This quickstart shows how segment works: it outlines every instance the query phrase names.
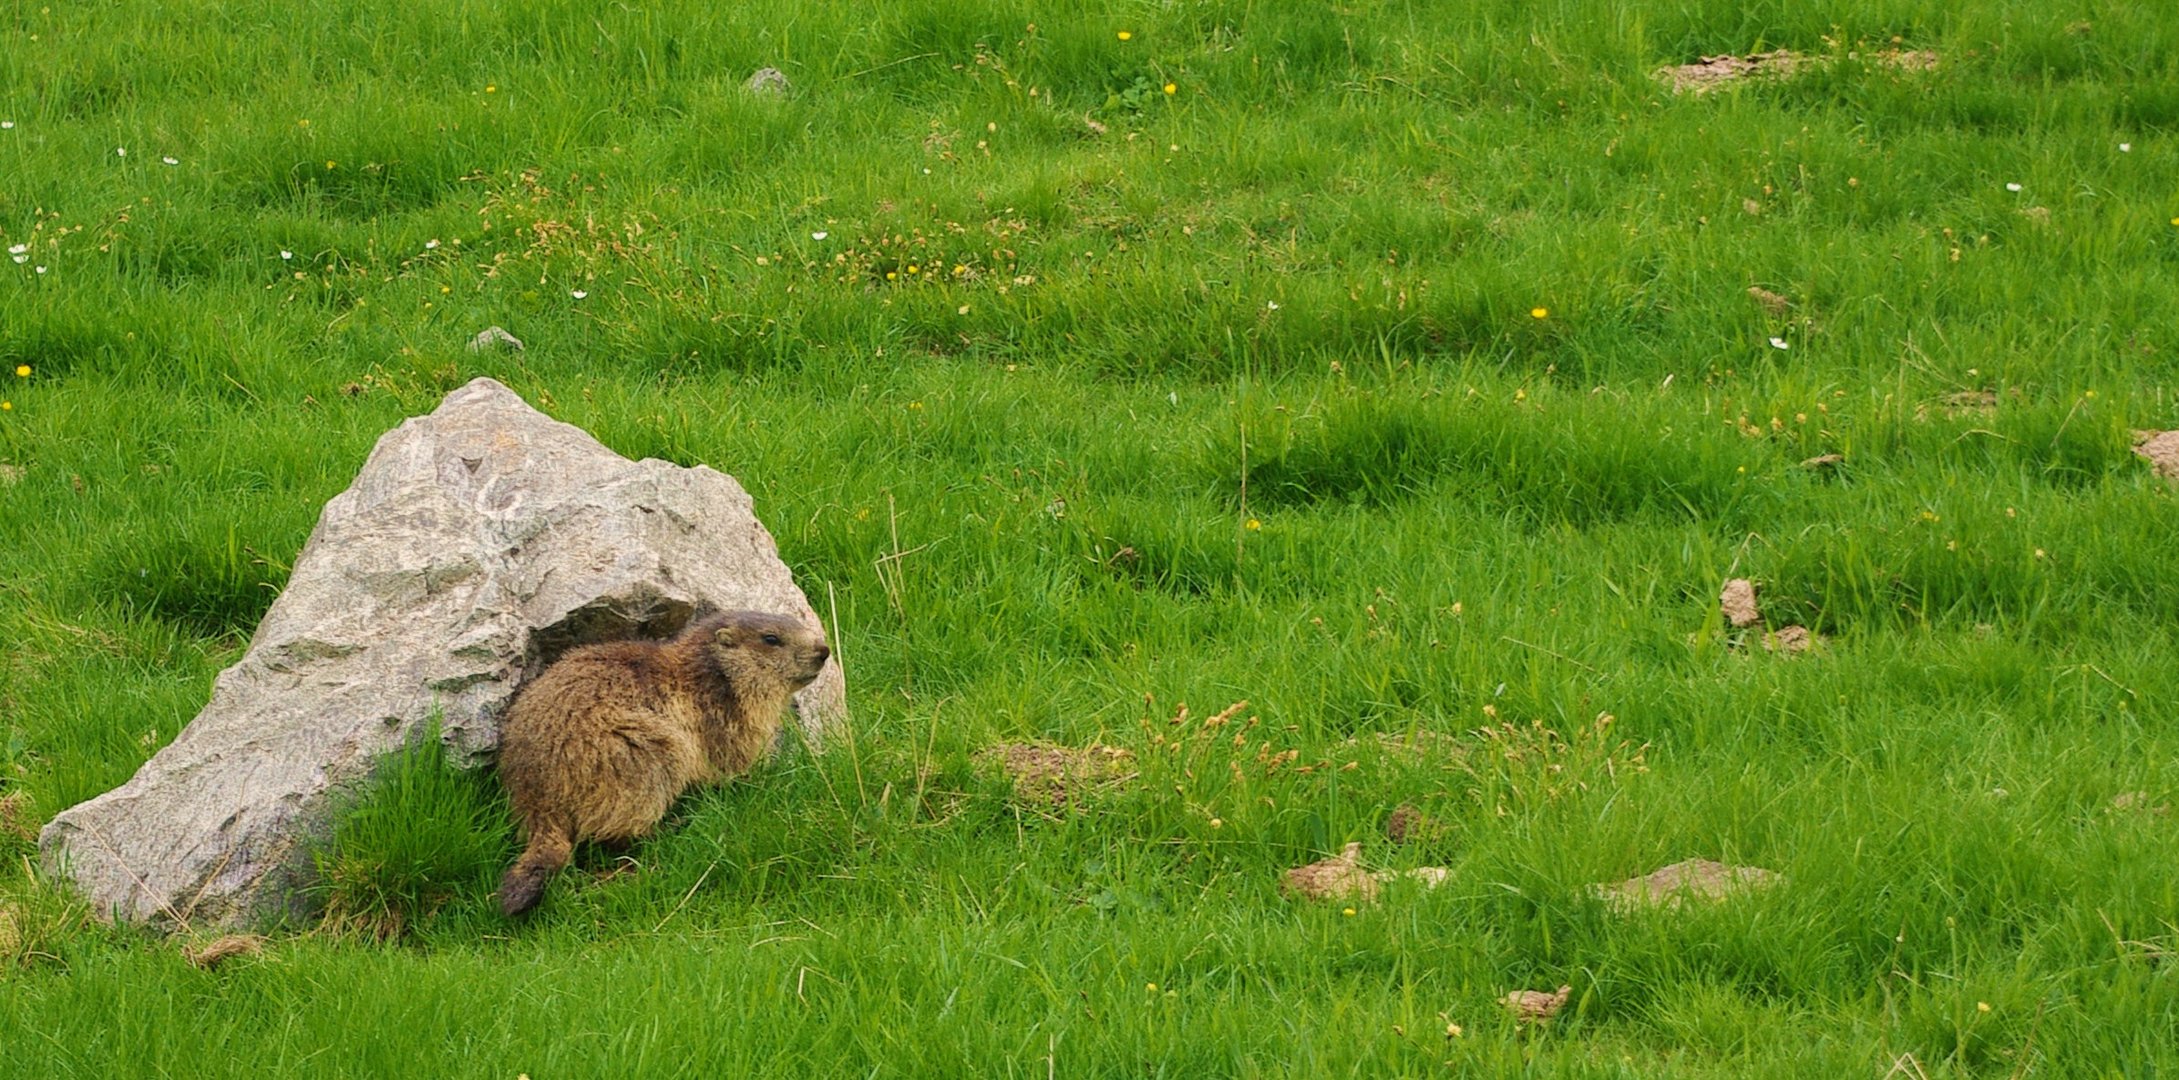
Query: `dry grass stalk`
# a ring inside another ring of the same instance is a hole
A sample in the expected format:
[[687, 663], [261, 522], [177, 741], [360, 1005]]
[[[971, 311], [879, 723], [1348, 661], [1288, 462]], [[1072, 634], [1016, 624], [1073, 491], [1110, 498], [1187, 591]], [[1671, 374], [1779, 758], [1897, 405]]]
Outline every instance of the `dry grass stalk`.
[[255, 934], [228, 934], [212, 940], [197, 947], [185, 947], [183, 951], [185, 958], [193, 965], [204, 970], [212, 970], [227, 960], [239, 956], [255, 955], [262, 951], [266, 943], [266, 938]]

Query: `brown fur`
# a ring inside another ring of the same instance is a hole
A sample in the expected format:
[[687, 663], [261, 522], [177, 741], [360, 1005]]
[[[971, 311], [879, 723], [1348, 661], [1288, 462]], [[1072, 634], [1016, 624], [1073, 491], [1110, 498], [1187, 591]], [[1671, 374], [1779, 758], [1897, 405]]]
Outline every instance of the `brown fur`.
[[773, 743], [792, 694], [815, 678], [830, 654], [822, 635], [789, 617], [736, 610], [699, 619], [669, 642], [629, 641], [586, 646], [572, 650], [523, 687], [510, 707], [503, 726], [498, 770], [527, 837], [527, 847], [502, 880], [499, 895], [502, 911], [511, 917], [536, 905], [550, 877], [568, 862], [576, 841], [626, 843], [648, 834], [687, 787], [720, 782], [749, 769]]

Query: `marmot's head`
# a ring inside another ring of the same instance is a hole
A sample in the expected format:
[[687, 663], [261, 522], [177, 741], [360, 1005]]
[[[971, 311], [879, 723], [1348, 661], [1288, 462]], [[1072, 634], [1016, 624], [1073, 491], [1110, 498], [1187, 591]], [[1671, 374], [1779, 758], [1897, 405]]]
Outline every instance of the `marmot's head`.
[[785, 685], [790, 692], [808, 685], [822, 670], [831, 653], [821, 633], [790, 617], [753, 611], [730, 611], [705, 619], [710, 638], [706, 645], [715, 662], [731, 677], [775, 680]]

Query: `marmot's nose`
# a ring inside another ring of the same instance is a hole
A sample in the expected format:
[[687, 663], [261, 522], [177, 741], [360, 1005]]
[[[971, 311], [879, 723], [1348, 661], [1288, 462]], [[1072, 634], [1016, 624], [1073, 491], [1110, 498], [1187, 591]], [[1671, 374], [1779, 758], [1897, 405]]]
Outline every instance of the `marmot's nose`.
[[815, 647], [815, 654], [816, 662], [821, 665], [826, 662], [830, 655], [830, 650], [828, 646], [821, 644]]

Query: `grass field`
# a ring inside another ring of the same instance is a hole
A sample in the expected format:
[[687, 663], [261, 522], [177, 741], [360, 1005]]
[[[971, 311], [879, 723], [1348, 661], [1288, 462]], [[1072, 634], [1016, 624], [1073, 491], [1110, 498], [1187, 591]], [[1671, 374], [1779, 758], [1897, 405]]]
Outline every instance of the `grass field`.
[[[2179, 426], [2179, 25], [2153, 4], [2079, 0], [1007, 3], [167, 3], [0, 7], [0, 242], [0, 529], [0, 1073], [23, 1076], [1011, 1075], [2152, 1076], [2179, 1070], [2179, 733], [2179, 500], [2130, 450], [2133, 430]], [[384, 430], [481, 374], [627, 454], [714, 465], [745, 483], [807, 593], [837, 610], [854, 738], [689, 800], [628, 874], [571, 873], [526, 924], [500, 920], [488, 893], [514, 844], [496, 783], [406, 758], [324, 854], [332, 918], [206, 973], [168, 939], [99, 925], [32, 869], [36, 826], [124, 779], [195, 714], [274, 596], [316, 516]], [[1031, 739], [1131, 748], [1141, 777], [1058, 809], [1015, 798], [977, 751]], [[1694, 856], [1769, 867], [1786, 883], [1715, 906], [1620, 915], [1588, 888]], [[1442, 889], [1401, 884], [1355, 910], [1282, 898], [1278, 875], [1356, 839], [1372, 868], [1449, 867]], [[1703, 55], [1778, 47], [1830, 59], [1790, 79], [1675, 97], [1650, 72]], [[1808, 626], [1824, 643], [1789, 659], [1722, 621], [1718, 587], [1754, 578], [1769, 628]], [[1561, 1016], [1523, 1027], [1499, 999], [1567, 984]], [[1394, 845], [1383, 823], [1406, 803], [1444, 828]], [[468, 338], [497, 323], [528, 349], [472, 355]], [[741, 89], [766, 64], [793, 80], [776, 99]], [[1889, 49], [1934, 51], [1933, 71], [1884, 63]], [[1246, 699], [1232, 727], [1196, 720]]]

